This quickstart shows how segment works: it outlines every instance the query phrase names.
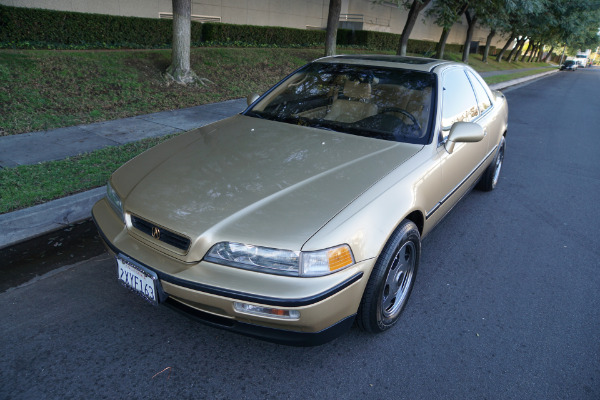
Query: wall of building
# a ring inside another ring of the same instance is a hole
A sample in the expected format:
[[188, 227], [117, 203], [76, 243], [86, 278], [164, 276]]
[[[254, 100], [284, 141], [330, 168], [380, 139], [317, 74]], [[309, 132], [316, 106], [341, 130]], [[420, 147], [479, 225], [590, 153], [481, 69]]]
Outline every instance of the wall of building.
[[159, 9], [168, 4], [168, 9], [171, 10], [171, 0], [0, 0], [0, 4], [19, 7], [49, 9], [53, 10], [103, 14], [127, 16], [132, 16], [152, 18], [158, 18]]
[[[319, 28], [326, 26], [329, 0], [192, 0], [192, 15], [219, 17], [224, 23], [290, 27], [304, 29], [308, 26]], [[0, 4], [19, 7], [40, 8], [64, 11], [69, 11], [152, 18], [159, 18], [159, 13], [172, 13], [172, 0], [0, 0]]]
[[[192, 14], [205, 17], [217, 17], [224, 23], [290, 27], [304, 29], [325, 29], [327, 22], [329, 0], [192, 0]], [[0, 4], [12, 6], [115, 15], [159, 18], [159, 13], [172, 13], [172, 0], [0, 0]], [[342, 26], [401, 34], [409, 11], [390, 2], [375, 3], [371, 0], [342, 0], [342, 16], [350, 15], [355, 21]], [[438, 42], [442, 29], [422, 12], [411, 34], [411, 38]], [[463, 44], [466, 35], [467, 25], [466, 19], [463, 15], [462, 21], [454, 25], [447, 42]], [[481, 46], [485, 44], [488, 30], [477, 28], [472, 41], [479, 41]], [[497, 34], [492, 45], [502, 47], [505, 43], [506, 39]]]

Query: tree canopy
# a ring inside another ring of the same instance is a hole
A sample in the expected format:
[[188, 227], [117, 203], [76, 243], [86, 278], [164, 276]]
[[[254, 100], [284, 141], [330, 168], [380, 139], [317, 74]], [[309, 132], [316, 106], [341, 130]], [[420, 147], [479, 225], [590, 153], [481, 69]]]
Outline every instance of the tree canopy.
[[545, 45], [554, 47], [565, 45], [576, 51], [580, 49], [596, 48], [600, 43], [598, 32], [600, 28], [600, 0], [579, 0], [575, 2], [571, 0], [489, 0], [489, 5], [480, 19], [481, 26], [499, 31], [512, 42], [516, 39], [530, 42], [529, 48], [541, 48]]
[[[498, 56], [498, 60], [503, 58], [505, 51], [512, 49], [508, 60], [516, 59], [522, 50], [529, 53], [531, 61], [534, 53], [541, 59], [543, 46], [559, 47], [566, 46], [573, 52], [579, 49], [594, 49], [600, 45], [600, 0], [432, 0], [425, 14], [434, 19], [435, 23], [443, 29], [437, 48], [437, 57], [442, 57], [445, 43], [451, 28], [464, 15], [468, 24], [468, 28], [464, 43], [463, 61], [468, 62], [468, 50], [475, 25], [489, 30], [483, 61], [487, 61], [487, 54], [493, 37], [498, 34], [508, 39], [504, 48]], [[418, 14], [430, 1], [419, 0], [409, 1], [397, 0], [396, 3], [410, 10], [403, 32], [403, 40], [407, 40], [411, 31]], [[402, 40], [399, 50], [400, 54], [402, 45]], [[516, 47], [511, 47], [516, 41]]]

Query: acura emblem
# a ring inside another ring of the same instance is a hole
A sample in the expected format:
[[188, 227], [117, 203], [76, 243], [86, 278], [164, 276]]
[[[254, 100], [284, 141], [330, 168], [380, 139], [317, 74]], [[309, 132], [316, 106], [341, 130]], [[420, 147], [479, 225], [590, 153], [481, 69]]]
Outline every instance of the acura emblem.
[[159, 228], [157, 227], [152, 227], [152, 237], [158, 240], [160, 237], [161, 233]]

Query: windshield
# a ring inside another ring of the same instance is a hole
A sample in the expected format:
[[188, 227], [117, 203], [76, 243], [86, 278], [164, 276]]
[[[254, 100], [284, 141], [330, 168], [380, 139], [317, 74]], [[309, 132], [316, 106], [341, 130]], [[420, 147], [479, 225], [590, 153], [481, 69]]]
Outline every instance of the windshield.
[[428, 144], [435, 78], [434, 74], [408, 70], [358, 65], [318, 63], [310, 64], [293, 74], [265, 95], [263, 99], [246, 111], [245, 115], [277, 121], [393, 141], [424, 144]]

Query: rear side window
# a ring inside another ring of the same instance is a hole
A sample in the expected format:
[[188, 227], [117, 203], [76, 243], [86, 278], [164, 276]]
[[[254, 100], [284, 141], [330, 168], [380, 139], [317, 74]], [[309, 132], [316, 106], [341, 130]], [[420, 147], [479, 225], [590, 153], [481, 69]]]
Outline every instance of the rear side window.
[[477, 101], [471, 85], [463, 69], [461, 68], [455, 68], [445, 72], [443, 76], [442, 113], [442, 126], [443, 130], [449, 130], [454, 123], [462, 121], [469, 122], [479, 115]]
[[491, 106], [491, 101], [486, 91], [477, 77], [469, 71], [466, 71], [469, 77], [474, 88], [479, 108], [480, 112], [483, 113]]

